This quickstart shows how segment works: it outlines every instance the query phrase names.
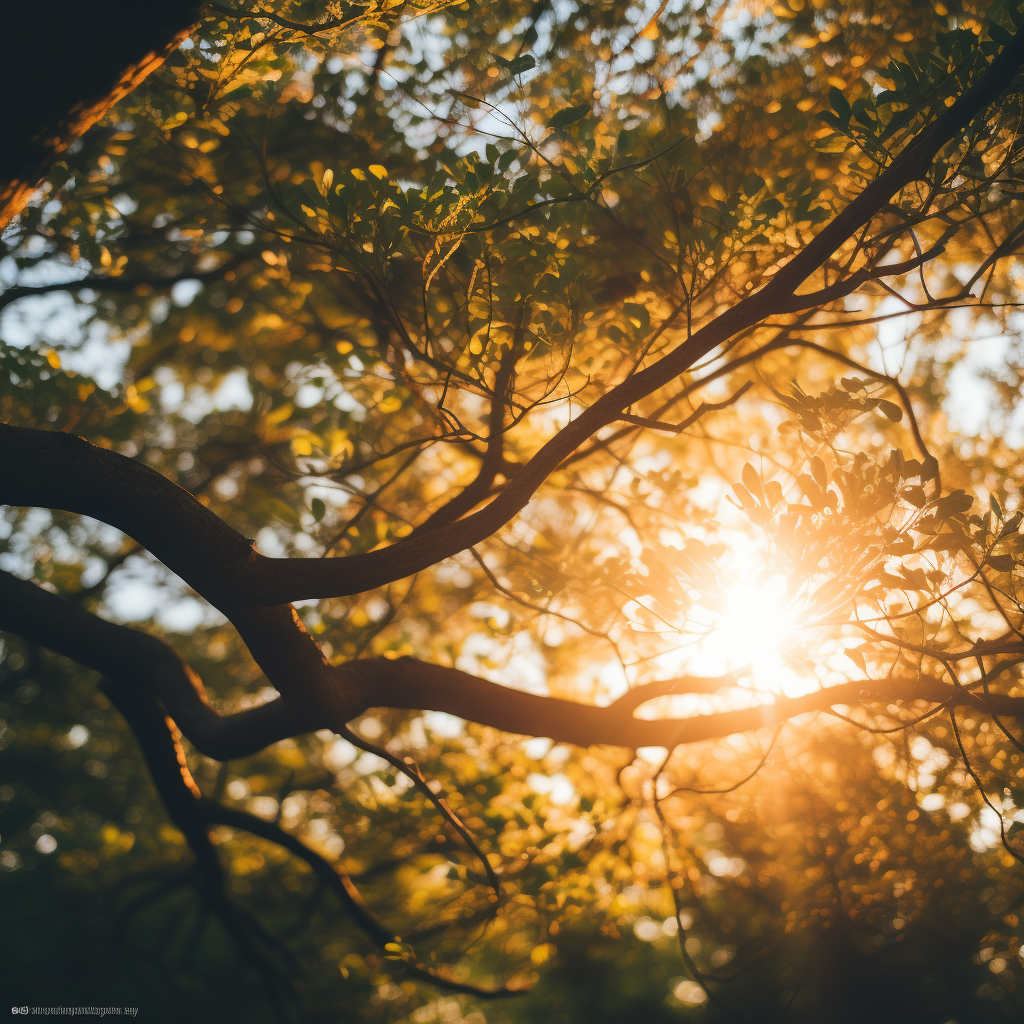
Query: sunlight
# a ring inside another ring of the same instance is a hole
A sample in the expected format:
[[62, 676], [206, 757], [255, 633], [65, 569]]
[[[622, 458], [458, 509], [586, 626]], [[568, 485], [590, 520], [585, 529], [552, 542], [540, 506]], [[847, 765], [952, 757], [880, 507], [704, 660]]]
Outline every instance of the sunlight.
[[746, 669], [751, 685], [757, 690], [794, 697], [813, 691], [820, 685], [816, 678], [803, 676], [794, 669], [787, 658], [787, 650], [795, 639], [796, 632], [804, 623], [806, 612], [792, 596], [790, 581], [781, 573], [763, 577], [763, 565], [759, 553], [734, 551], [731, 569], [735, 579], [725, 585], [724, 601], [708, 615], [707, 631], [699, 646], [707, 671], [720, 673]]
[[787, 580], [781, 575], [774, 575], [758, 586], [751, 586], [743, 581], [738, 582], [729, 593], [726, 613], [722, 617], [716, 632], [732, 669], [750, 665], [756, 670], [764, 668], [767, 663], [778, 660], [793, 625], [786, 598]]

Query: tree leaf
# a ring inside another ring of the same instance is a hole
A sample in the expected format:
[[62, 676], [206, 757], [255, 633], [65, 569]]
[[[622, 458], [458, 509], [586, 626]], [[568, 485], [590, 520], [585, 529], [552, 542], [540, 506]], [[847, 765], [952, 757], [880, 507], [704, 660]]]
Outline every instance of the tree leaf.
[[536, 59], [530, 54], [523, 54], [511, 62], [508, 66], [509, 73], [514, 76], [519, 75], [536, 67]]
[[990, 555], [986, 560], [986, 564], [991, 566], [1001, 572], [1010, 572], [1014, 567], [1015, 561], [1012, 555], [1006, 554], [1000, 555]]
[[844, 127], [850, 120], [852, 111], [850, 105], [841, 91], [834, 86], [829, 89], [828, 95], [830, 104]]
[[559, 111], [549, 120], [548, 125], [549, 129], [563, 129], [572, 125], [583, 119], [592, 111], [589, 103], [583, 103], [577, 105], [565, 108]]
[[809, 460], [809, 466], [813, 479], [823, 493], [826, 489], [828, 484], [828, 474], [824, 463], [820, 458], [815, 456]]

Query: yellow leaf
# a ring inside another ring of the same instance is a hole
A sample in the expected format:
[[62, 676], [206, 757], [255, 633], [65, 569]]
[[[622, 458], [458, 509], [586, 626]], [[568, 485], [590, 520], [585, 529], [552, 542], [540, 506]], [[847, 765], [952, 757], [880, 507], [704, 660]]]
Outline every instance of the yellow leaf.
[[547, 961], [555, 951], [555, 947], [549, 943], [545, 943], [534, 947], [530, 956], [532, 962], [538, 965]]
[[266, 423], [270, 426], [275, 426], [286, 420], [294, 412], [294, 404], [287, 403], [274, 410], [266, 416]]
[[715, 183], [710, 186], [709, 191], [710, 196], [717, 201], [725, 201], [727, 197], [725, 191], [718, 183]]
[[351, 457], [355, 450], [353, 442], [349, 438], [346, 431], [339, 429], [333, 432], [330, 439], [330, 454], [332, 459], [342, 455]]
[[46, 359], [51, 368], [55, 369], [59, 369], [61, 365], [61, 361], [59, 355], [56, 351], [52, 349], [46, 352]]
[[372, 174], [379, 179], [383, 179], [388, 176], [388, 172], [384, 166], [377, 164], [373, 164], [368, 167], [371, 174]]

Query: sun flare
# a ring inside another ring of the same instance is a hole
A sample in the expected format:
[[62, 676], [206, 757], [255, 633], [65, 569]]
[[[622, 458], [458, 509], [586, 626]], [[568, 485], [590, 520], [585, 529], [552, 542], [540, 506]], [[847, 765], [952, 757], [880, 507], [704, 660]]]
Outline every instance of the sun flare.
[[800, 628], [806, 625], [807, 611], [794, 593], [791, 581], [782, 573], [766, 574], [764, 563], [756, 552], [736, 552], [730, 567], [732, 578], [724, 585], [722, 598], [708, 612], [705, 623], [706, 630], [699, 644], [701, 661], [709, 672], [722, 673], [744, 670], [751, 685], [758, 690], [795, 697], [819, 687], [818, 679], [801, 673], [792, 665], [792, 653]]
[[778, 658], [794, 626], [787, 600], [787, 582], [784, 576], [774, 575], [756, 587], [738, 583], [729, 595], [726, 613], [721, 617], [718, 632], [732, 669], [749, 665], [761, 669], [767, 661]]

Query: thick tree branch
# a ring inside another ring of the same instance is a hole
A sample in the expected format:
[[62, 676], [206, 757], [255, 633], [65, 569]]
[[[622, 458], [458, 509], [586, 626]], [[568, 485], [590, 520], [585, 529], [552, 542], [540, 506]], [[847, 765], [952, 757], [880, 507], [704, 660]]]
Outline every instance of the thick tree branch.
[[605, 708], [521, 692], [453, 669], [405, 658], [393, 660], [367, 658], [344, 667], [345, 674], [355, 681], [367, 705], [441, 711], [507, 732], [546, 737], [580, 746], [605, 745], [633, 748], [644, 746], [672, 746], [709, 740], [766, 727], [807, 712], [826, 710], [834, 706], [921, 700], [1024, 718], [1024, 698], [996, 695], [983, 696], [926, 676], [881, 682], [868, 680], [838, 685], [793, 698], [777, 695], [772, 703], [744, 709], [676, 719], [643, 720], [632, 717], [632, 712], [646, 701], [672, 693], [686, 692], [686, 680], [634, 688], [619, 702]]
[[146, 681], [197, 751], [222, 762], [252, 754], [279, 740], [305, 731], [296, 715], [280, 699], [230, 715], [222, 715], [211, 706], [200, 678], [167, 643], [138, 630], [111, 623], [82, 609], [78, 604], [4, 572], [0, 572], [0, 627], [61, 654], [109, 677], [127, 677]]
[[[129, 0], [104, 0], [100, 3], [84, 4], [75, 0], [57, 0], [43, 8], [30, 4], [8, 5], [5, 12], [3, 59], [0, 63], [0, 91], [6, 98], [2, 122], [3, 145], [0, 149], [0, 230], [21, 211], [54, 159], [106, 113], [111, 106], [138, 86], [179, 44], [199, 17], [201, 3], [196, 0], [169, 0], [156, 4], [139, 4]], [[60, 71], [40, 74], [43, 67]]]
[[1024, 697], [977, 693], [924, 676], [899, 680], [850, 682], [794, 698], [777, 696], [771, 704], [680, 719], [643, 720], [632, 717], [636, 709], [650, 700], [673, 694], [715, 692], [734, 685], [743, 669], [714, 679], [687, 677], [636, 686], [606, 708], [526, 693], [449, 668], [408, 658], [359, 660], [344, 665], [310, 669], [308, 654], [296, 653], [290, 635], [315, 648], [315, 641], [295, 629], [281, 637], [280, 621], [290, 608], [259, 609], [246, 623], [250, 648], [282, 648], [268, 655], [270, 678], [282, 671], [286, 679], [278, 684], [289, 705], [277, 701], [230, 716], [220, 716], [209, 706], [198, 677], [165, 643], [138, 631], [109, 623], [32, 584], [0, 572], [0, 626], [116, 678], [147, 678], [188, 739], [202, 752], [219, 759], [243, 756], [281, 738], [324, 726], [343, 731], [343, 722], [371, 707], [443, 711], [474, 722], [518, 734], [547, 737], [581, 746], [672, 746], [713, 739], [770, 726], [806, 712], [826, 710], [834, 706], [922, 700], [950, 706], [970, 706], [982, 712], [1024, 720]]

